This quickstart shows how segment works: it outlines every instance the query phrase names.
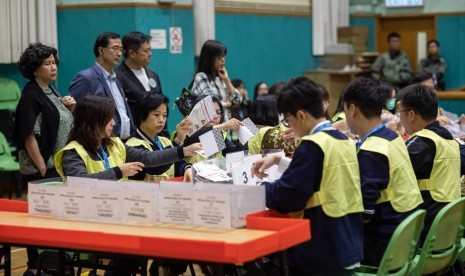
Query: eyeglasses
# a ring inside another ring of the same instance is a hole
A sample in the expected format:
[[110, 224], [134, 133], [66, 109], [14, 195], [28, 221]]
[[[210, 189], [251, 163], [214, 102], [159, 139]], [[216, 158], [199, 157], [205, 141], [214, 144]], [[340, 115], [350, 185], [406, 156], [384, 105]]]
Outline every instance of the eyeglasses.
[[123, 53], [124, 50], [123, 47], [115, 46], [111, 47], [105, 47], [107, 48], [114, 52], [117, 52], [115, 53], [119, 52]]
[[284, 116], [284, 119], [281, 120], [281, 122], [285, 127], [289, 127], [288, 117], [289, 119], [289, 117], [294, 115], [291, 114], [287, 116]]
[[396, 116], [399, 117], [400, 117], [400, 113], [403, 112], [407, 112], [414, 109], [409, 108], [407, 109], [401, 110], [400, 110], [396, 112]]

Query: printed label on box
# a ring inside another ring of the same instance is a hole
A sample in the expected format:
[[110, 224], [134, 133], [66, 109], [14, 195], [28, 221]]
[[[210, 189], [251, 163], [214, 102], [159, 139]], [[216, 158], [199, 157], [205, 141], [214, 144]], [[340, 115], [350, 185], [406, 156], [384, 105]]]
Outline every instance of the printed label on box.
[[230, 197], [228, 193], [219, 193], [205, 192], [195, 191], [193, 196], [194, 204], [194, 214], [193, 216], [195, 225], [215, 227], [231, 228], [230, 203]]
[[95, 220], [106, 221], [119, 221], [121, 216], [121, 190], [105, 189], [93, 189], [89, 197], [89, 219]]
[[37, 184], [33, 184], [29, 183], [28, 188], [29, 213], [29, 214], [51, 216], [56, 216], [56, 195], [57, 189], [53, 186], [46, 186]]
[[82, 187], [70, 187], [62, 186], [57, 188], [57, 215], [60, 217], [75, 219], [87, 219], [87, 212], [88, 202], [87, 200], [88, 188]]
[[160, 221], [163, 222], [170, 223], [191, 224], [193, 212], [192, 211], [192, 202], [193, 192], [188, 190], [182, 190], [160, 189]]

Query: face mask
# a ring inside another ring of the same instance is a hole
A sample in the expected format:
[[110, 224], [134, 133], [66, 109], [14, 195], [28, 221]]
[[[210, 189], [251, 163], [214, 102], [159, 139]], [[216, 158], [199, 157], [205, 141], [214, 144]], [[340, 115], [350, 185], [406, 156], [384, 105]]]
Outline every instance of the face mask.
[[391, 99], [386, 100], [386, 109], [390, 111], [391, 111], [395, 108], [396, 102], [395, 98]]

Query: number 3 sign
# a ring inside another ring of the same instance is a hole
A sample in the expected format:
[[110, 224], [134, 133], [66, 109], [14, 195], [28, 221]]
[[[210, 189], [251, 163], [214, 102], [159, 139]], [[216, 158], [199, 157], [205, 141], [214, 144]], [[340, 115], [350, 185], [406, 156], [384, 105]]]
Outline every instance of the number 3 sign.
[[232, 168], [233, 184], [236, 185], [256, 185], [257, 183], [256, 178], [251, 175], [251, 169], [253, 165], [257, 160], [261, 159], [261, 155], [252, 155], [254, 156], [247, 157], [244, 161], [244, 162], [239, 165]]

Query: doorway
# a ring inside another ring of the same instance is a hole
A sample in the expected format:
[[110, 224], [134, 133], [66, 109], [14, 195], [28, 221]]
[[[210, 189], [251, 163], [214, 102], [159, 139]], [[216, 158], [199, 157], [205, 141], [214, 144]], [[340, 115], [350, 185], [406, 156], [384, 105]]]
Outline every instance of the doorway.
[[[412, 66], [413, 72], [417, 72], [417, 66], [419, 62], [417, 57], [418, 47], [418, 33], [422, 32], [426, 33], [426, 41], [432, 39], [436, 39], [436, 16], [428, 16], [418, 15], [416, 16], [405, 16], [393, 17], [395, 16], [378, 17], [376, 23], [376, 51], [380, 53], [388, 51], [387, 36], [392, 32], [396, 32], [401, 35], [402, 43], [402, 50], [407, 54]], [[419, 45], [426, 49], [426, 42], [425, 45]]]

